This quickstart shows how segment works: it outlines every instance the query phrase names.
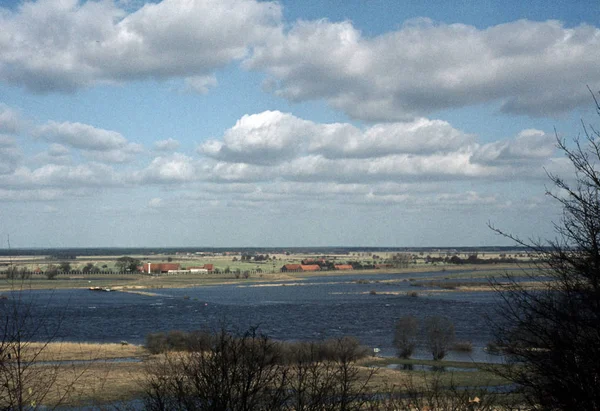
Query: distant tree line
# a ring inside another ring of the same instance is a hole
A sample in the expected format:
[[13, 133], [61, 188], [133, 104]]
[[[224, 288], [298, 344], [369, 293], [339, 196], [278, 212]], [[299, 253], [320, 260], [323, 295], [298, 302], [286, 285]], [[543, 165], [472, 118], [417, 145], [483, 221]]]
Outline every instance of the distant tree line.
[[501, 264], [518, 263], [519, 261], [518, 259], [505, 256], [504, 257], [500, 256], [496, 258], [483, 259], [479, 258], [477, 254], [471, 254], [466, 258], [462, 258], [457, 255], [447, 256], [441, 257], [433, 257], [428, 254], [425, 258], [425, 263], [443, 263], [460, 265], [463, 264]]

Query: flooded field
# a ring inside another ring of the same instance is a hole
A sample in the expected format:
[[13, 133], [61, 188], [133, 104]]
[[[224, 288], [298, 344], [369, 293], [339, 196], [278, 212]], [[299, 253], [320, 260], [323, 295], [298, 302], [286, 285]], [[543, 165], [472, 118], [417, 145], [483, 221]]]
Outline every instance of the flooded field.
[[[451, 353], [447, 359], [466, 361], [494, 361], [482, 350], [491, 339], [484, 315], [492, 314], [496, 303], [494, 294], [490, 292], [433, 291], [412, 285], [406, 274], [382, 275], [313, 277], [302, 281], [236, 284], [178, 289], [158, 289], [144, 295], [119, 292], [92, 292], [88, 290], [39, 290], [27, 292], [24, 298], [33, 302], [33, 317], [45, 317], [51, 329], [57, 328], [59, 338], [70, 341], [143, 343], [148, 333], [173, 330], [216, 330], [222, 328], [240, 332], [255, 326], [272, 338], [284, 340], [318, 340], [343, 336], [354, 336], [368, 347], [379, 348], [384, 356], [394, 356], [392, 341], [395, 320], [404, 315], [412, 315], [423, 321], [427, 316], [448, 316], [455, 323], [457, 340], [472, 342], [474, 350], [469, 353]], [[410, 276], [420, 281], [428, 276], [426, 272]], [[428, 358], [428, 354], [420, 348], [415, 357]]]

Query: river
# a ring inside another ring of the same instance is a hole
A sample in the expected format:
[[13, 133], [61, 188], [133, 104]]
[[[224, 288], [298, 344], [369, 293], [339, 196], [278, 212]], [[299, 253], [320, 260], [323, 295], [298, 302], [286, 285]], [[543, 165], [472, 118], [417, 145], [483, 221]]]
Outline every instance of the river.
[[[126, 341], [142, 345], [148, 333], [173, 330], [217, 330], [223, 327], [235, 332], [242, 332], [257, 325], [260, 331], [275, 339], [288, 340], [317, 340], [353, 335], [364, 345], [382, 350], [380, 355], [394, 356], [394, 349], [392, 343], [395, 320], [404, 315], [414, 315], [423, 324], [427, 316], [447, 316], [454, 322], [457, 340], [473, 342], [474, 350], [470, 353], [450, 353], [447, 359], [457, 360], [494, 361], [482, 350], [492, 338], [483, 316], [492, 313], [497, 302], [493, 292], [466, 293], [453, 291], [427, 294], [417, 287], [411, 287], [406, 278], [427, 278], [427, 273], [414, 274], [366, 275], [314, 277], [283, 286], [281, 282], [235, 284], [179, 289], [152, 289], [153, 296], [116, 292], [92, 292], [88, 290], [38, 290], [25, 292], [21, 298], [31, 302], [31, 315], [34, 322], [45, 322], [49, 329], [57, 330], [57, 339], [102, 343]], [[415, 357], [428, 358], [428, 354], [421, 347]], [[414, 290], [420, 295], [414, 298], [406, 294]]]

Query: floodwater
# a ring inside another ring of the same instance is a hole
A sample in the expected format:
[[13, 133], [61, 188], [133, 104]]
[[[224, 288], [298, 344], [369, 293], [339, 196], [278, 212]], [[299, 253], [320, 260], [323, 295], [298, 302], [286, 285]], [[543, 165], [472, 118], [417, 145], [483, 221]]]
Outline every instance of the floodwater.
[[[116, 292], [93, 292], [86, 290], [27, 291], [21, 298], [32, 303], [31, 315], [33, 320], [43, 321], [49, 330], [57, 330], [58, 339], [101, 343], [125, 341], [142, 345], [147, 334], [160, 331], [181, 330], [185, 331], [202, 330], [215, 331], [224, 328], [236, 332], [242, 332], [252, 327], [258, 327], [261, 332], [275, 339], [286, 340], [319, 340], [344, 336], [355, 336], [367, 347], [380, 349], [383, 356], [394, 356], [394, 349], [392, 343], [395, 320], [405, 315], [414, 315], [423, 324], [427, 316], [447, 316], [455, 323], [457, 341], [472, 341], [474, 348], [472, 353], [451, 353], [446, 359], [466, 361], [495, 361], [483, 349], [492, 338], [485, 321], [485, 314], [493, 314], [497, 300], [492, 292], [443, 292], [427, 294], [421, 288], [411, 286], [407, 277], [425, 279], [427, 273], [411, 274], [317, 277], [291, 283], [281, 282], [210, 286], [196, 288], [147, 290], [158, 294], [153, 296]], [[429, 358], [428, 354], [421, 348], [414, 357]], [[415, 290], [420, 296], [412, 297], [406, 294]]]

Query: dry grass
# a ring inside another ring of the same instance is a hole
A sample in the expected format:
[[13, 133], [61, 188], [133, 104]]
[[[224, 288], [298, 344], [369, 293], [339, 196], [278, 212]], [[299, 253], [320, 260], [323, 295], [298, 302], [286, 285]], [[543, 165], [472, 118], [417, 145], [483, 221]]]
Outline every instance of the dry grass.
[[[115, 402], [131, 400], [142, 395], [142, 387], [141, 383], [144, 376], [144, 364], [138, 363], [124, 363], [96, 362], [96, 363], [61, 366], [58, 370], [58, 377], [55, 383], [56, 388], [47, 397], [43, 403], [50, 405], [55, 404], [57, 400], [63, 397], [62, 405], [75, 406], [87, 404], [97, 405]], [[39, 367], [49, 371], [51, 367]], [[64, 393], [67, 388], [69, 392], [65, 398]]]
[[[142, 383], [145, 373], [145, 366], [144, 361], [148, 360], [149, 354], [142, 346], [134, 345], [81, 343], [67, 342], [46, 344], [35, 342], [23, 343], [23, 357], [25, 361], [33, 361], [33, 366], [29, 370], [35, 370], [35, 378], [29, 378], [32, 390], [38, 390], [43, 387], [44, 381], [49, 384], [51, 389], [45, 397], [43, 401], [45, 405], [53, 406], [59, 402], [63, 405], [76, 406], [86, 404], [100, 404], [118, 401], [126, 401], [140, 396], [142, 392]], [[140, 362], [118, 362], [123, 358], [138, 358]]]
[[[134, 363], [128, 362], [94, 361], [84, 364], [53, 366], [39, 365], [40, 373], [57, 373], [55, 388], [46, 399], [45, 404], [52, 404], [64, 395], [65, 390], [69, 389], [69, 396], [63, 401], [63, 405], [76, 406], [91, 404], [97, 405], [140, 398], [143, 393], [143, 383], [146, 377], [147, 367], [157, 356], [146, 356], [142, 362]], [[358, 362], [358, 369], [361, 379], [371, 376], [367, 389], [372, 392], [378, 392], [391, 386], [402, 387], [409, 381], [416, 386], [426, 386], [427, 380], [431, 378], [431, 373], [426, 371], [409, 371], [385, 368], [388, 363], [395, 363], [400, 360], [369, 357]], [[507, 383], [486, 371], [452, 372], [441, 373], [440, 377], [445, 384], [453, 383], [461, 386], [496, 385]], [[77, 344], [69, 347], [79, 349], [86, 354], [103, 352], [116, 358], [125, 350], [133, 356], [137, 353], [145, 354], [145, 350], [135, 346], [119, 346], [115, 344]], [[440, 362], [439, 365], [455, 366], [474, 365], [460, 363]], [[428, 364], [431, 362], [411, 360], [411, 362]], [[180, 353], [172, 353], [169, 355], [187, 355]], [[58, 350], [59, 354], [65, 350]], [[373, 367], [377, 368], [373, 374]], [[75, 359], [72, 355], [69, 359]]]
[[35, 361], [75, 361], [98, 360], [106, 360], [122, 358], [142, 358], [149, 355], [147, 351], [143, 346], [130, 344], [126, 345], [112, 343], [112, 344], [79, 343], [75, 342], [54, 342], [46, 345], [38, 342], [24, 343], [24, 358], [30, 361], [35, 354]]

